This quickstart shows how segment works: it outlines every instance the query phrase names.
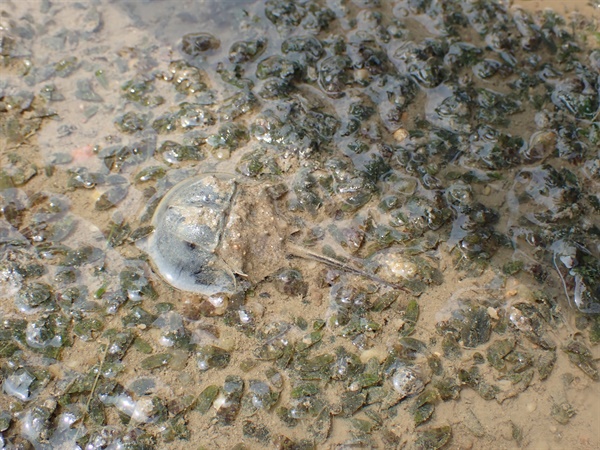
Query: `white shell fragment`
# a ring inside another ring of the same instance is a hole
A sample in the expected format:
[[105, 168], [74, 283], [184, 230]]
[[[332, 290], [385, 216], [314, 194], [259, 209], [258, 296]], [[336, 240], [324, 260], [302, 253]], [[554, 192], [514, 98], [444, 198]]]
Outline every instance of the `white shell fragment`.
[[424, 383], [419, 376], [416, 371], [408, 367], [399, 367], [396, 371], [392, 378], [392, 384], [396, 392], [403, 398], [417, 394], [423, 391], [424, 387]]

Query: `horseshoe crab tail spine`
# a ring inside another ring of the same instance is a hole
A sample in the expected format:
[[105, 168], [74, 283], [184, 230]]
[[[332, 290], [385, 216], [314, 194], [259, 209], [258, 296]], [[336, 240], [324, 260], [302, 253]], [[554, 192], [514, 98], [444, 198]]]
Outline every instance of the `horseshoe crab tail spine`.
[[410, 294], [413, 294], [409, 289], [396, 283], [389, 282], [375, 275], [348, 265], [329, 257], [317, 254], [303, 248], [294, 244], [287, 243], [287, 248], [290, 254], [295, 257], [312, 260], [356, 275], [367, 278], [380, 284], [394, 288]]

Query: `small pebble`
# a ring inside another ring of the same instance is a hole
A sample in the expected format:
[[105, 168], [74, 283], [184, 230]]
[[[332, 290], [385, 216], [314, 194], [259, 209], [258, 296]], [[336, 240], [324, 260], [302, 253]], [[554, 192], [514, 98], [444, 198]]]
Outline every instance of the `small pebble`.
[[406, 129], [400, 128], [393, 133], [393, 136], [396, 141], [401, 142], [409, 136], [409, 132]]

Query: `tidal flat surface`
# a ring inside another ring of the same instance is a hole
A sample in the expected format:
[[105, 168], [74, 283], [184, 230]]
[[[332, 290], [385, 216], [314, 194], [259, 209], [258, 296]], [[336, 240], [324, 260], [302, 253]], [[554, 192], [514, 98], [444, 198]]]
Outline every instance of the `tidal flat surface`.
[[[598, 10], [589, 2], [522, 1], [518, 2], [329, 0], [285, 1], [4, 1], [0, 10], [0, 448], [71, 449], [162, 449], [465, 448], [594, 449], [600, 447], [600, 394], [597, 361], [600, 356], [600, 158]], [[222, 290], [178, 290], [170, 285], [152, 250], [152, 240], [165, 235], [188, 253], [202, 243], [191, 277], [219, 270]], [[161, 201], [179, 182], [213, 175], [230, 180], [217, 208], [211, 197], [170, 205], [202, 239], [197, 241], [152, 217]]]

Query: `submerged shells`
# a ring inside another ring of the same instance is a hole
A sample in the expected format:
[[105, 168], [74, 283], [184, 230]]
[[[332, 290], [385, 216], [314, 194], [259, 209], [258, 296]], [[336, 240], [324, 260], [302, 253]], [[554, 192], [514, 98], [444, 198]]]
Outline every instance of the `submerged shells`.
[[[166, 28], [127, 48], [111, 48], [114, 39], [61, 29], [62, 6], [44, 2], [41, 24], [38, 9], [5, 14], [7, 29], [0, 33], [0, 50], [8, 68], [0, 97], [0, 127], [10, 141], [0, 153], [0, 297], [4, 298], [0, 337], [6, 411], [0, 411], [0, 446], [115, 448], [161, 448], [186, 445], [180, 439], [210, 447], [343, 448], [443, 448], [452, 437], [446, 414], [470, 411], [461, 392], [470, 389], [483, 400], [502, 402], [552, 376], [553, 366], [565, 363], [594, 380], [599, 378], [592, 345], [600, 341], [599, 299], [600, 124], [597, 120], [599, 52], [590, 52], [559, 16], [513, 12], [495, 1], [287, 1], [247, 2], [232, 15], [218, 4], [204, 12], [196, 0], [189, 11], [169, 10], [158, 22], [150, 18], [166, 1], [147, 9], [130, 1], [126, 10], [141, 38], [145, 24], [159, 23]], [[464, 427], [451, 418], [458, 445], [484, 446], [496, 437], [484, 420], [463, 442]], [[37, 38], [47, 38], [48, 48], [62, 51], [66, 41], [78, 56], [56, 63], [63, 55], [37, 55]], [[578, 317], [573, 343], [564, 338], [568, 316], [561, 300], [566, 295]], [[57, 129], [58, 141], [32, 134], [44, 117], [59, 116], [44, 131]], [[73, 23], [96, 23], [105, 1], [89, 7], [82, 2], [73, 7], [93, 18]], [[82, 121], [64, 111], [59, 95], [68, 103], [84, 96]], [[147, 257], [131, 245], [145, 245], [154, 269], [175, 288], [167, 289], [150, 276]], [[396, 436], [397, 424], [414, 420], [415, 430]], [[15, 185], [35, 193], [49, 181], [55, 194], [27, 194]], [[520, 445], [522, 423], [514, 416], [513, 439]], [[35, 160], [46, 148], [61, 149], [52, 159]], [[110, 136], [95, 128], [109, 113]], [[231, 21], [237, 41], [222, 40]], [[105, 20], [105, 30], [114, 31], [114, 20]]]

